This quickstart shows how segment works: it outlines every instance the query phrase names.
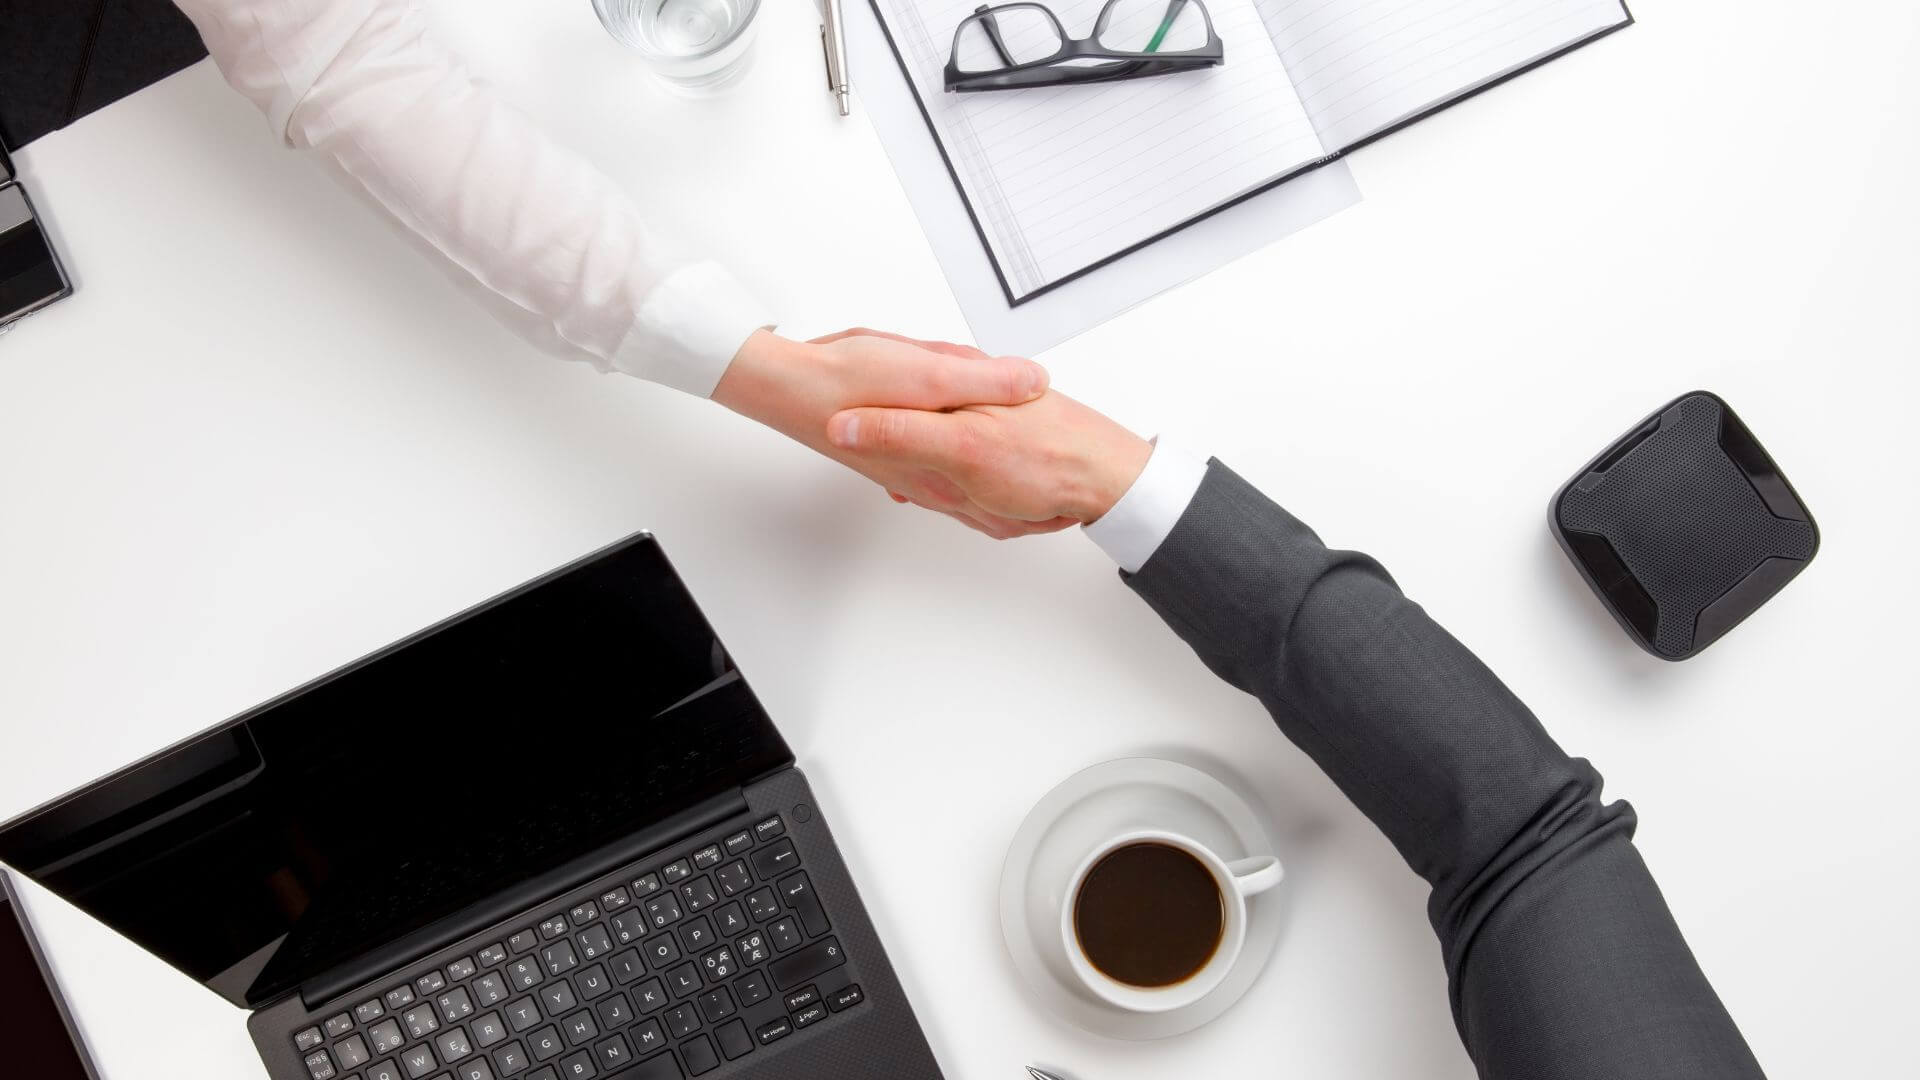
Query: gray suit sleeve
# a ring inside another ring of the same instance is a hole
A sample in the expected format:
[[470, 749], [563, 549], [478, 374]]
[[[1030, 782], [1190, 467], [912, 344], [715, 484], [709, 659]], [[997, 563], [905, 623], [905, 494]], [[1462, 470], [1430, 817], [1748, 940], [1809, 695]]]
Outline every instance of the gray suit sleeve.
[[1636, 819], [1628, 804], [1600, 802], [1601, 777], [1585, 760], [1568, 758], [1528, 710], [1477, 658], [1401, 593], [1387, 573], [1366, 555], [1326, 549], [1312, 531], [1215, 460], [1199, 492], [1162, 547], [1128, 582], [1221, 678], [1261, 699], [1285, 734], [1312, 757], [1430, 885], [1429, 918], [1440, 940], [1456, 1025], [1481, 1076], [1494, 1080], [1730, 1080], [1764, 1075], [1700, 969], [1631, 839]]

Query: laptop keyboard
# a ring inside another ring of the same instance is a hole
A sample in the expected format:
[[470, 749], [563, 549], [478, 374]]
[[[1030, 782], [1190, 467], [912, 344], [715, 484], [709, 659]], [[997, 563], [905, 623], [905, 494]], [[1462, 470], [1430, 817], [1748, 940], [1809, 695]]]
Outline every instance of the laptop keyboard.
[[292, 1036], [311, 1080], [675, 1080], [706, 1073], [864, 1003], [864, 992], [843, 970], [847, 958], [778, 815], [699, 846], [596, 895], [575, 897], [467, 956], [416, 976]]

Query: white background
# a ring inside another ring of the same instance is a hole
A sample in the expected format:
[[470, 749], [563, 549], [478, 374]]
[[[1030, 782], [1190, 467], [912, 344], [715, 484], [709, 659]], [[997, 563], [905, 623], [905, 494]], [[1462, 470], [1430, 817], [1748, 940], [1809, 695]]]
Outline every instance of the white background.
[[[632, 529], [655, 529], [799, 752], [949, 1077], [1005, 1080], [1036, 1059], [1088, 1080], [1182, 1076], [1471, 1077], [1452, 1028], [1418, 880], [1252, 702], [1214, 681], [1078, 535], [999, 545], [889, 502], [866, 483], [708, 404], [535, 355], [313, 159], [277, 148], [259, 117], [205, 63], [30, 147], [19, 160], [81, 291], [0, 341], [0, 817], [22, 810]], [[1699, 1], [1641, 6], [1641, 24], [1354, 156], [1366, 203], [1100, 327], [1044, 356], [1058, 384], [1145, 431], [1174, 431], [1230, 462], [1339, 544], [1373, 552], [1641, 811], [1640, 843], [1705, 969], [1773, 1076], [1887, 1075], [1911, 1068], [1920, 836], [1912, 806], [1915, 515], [1910, 480], [1920, 316], [1920, 16], [1910, 4]], [[957, 338], [966, 330], [869, 127], [831, 115], [812, 12], [791, 0], [770, 0], [753, 76], [726, 98], [691, 103], [662, 97], [577, 3], [434, 2], [440, 31], [501, 89], [813, 330], [855, 322]], [[1231, 761], [1269, 804], [1290, 871], [1291, 921], [1270, 972], [1232, 1013], [1195, 1035], [1138, 1048], [1078, 1035], [1029, 1006], [1002, 952], [991, 902], [1004, 843], [1031, 802], [1082, 764], [1160, 746]], [[1819, 518], [1825, 547], [1812, 568], [1734, 635], [1683, 666], [1643, 657], [1609, 621], [1547, 536], [1546, 499], [1597, 448], [1662, 401], [1697, 386], [1724, 394], [1770, 448]], [[37, 889], [30, 906], [108, 1078], [261, 1076], [239, 1013]], [[394, 776], [396, 798], [439, 798], [436, 777]], [[586, 732], [576, 753], [619, 752]], [[422, 716], [453, 734], [475, 718]]]

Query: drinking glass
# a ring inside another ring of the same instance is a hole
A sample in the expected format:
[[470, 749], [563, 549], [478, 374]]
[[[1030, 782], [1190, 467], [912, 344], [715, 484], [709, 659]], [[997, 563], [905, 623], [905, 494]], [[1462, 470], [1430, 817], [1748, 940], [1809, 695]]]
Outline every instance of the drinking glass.
[[761, 0], [592, 0], [597, 16], [613, 37], [640, 53], [652, 74], [676, 89], [699, 91], [714, 88], [733, 80], [747, 68]]

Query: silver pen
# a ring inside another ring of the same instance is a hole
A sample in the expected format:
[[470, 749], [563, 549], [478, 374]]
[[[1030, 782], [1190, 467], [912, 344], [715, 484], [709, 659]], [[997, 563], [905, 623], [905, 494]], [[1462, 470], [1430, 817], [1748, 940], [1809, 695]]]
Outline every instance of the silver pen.
[[1062, 1080], [1062, 1078], [1055, 1076], [1036, 1067], [1028, 1066], [1027, 1071], [1034, 1080]]
[[850, 116], [850, 95], [842, 0], [822, 0], [824, 9], [821, 33], [829, 87], [836, 96], [840, 116]]

